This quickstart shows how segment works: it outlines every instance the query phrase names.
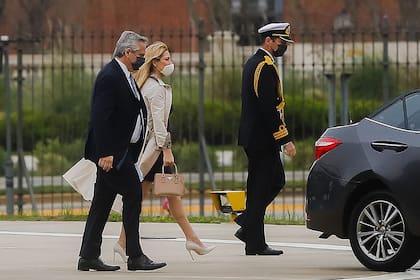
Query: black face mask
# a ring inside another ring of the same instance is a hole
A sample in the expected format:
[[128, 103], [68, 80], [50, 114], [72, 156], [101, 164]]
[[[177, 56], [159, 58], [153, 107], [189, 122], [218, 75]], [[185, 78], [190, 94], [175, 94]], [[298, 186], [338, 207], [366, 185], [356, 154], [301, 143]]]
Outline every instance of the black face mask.
[[275, 57], [279, 57], [283, 56], [283, 55], [287, 49], [287, 45], [282, 45], [284, 44], [280, 45], [279, 45], [277, 50], [275, 52], [274, 50], [274, 55]]
[[145, 60], [145, 58], [143, 57], [137, 57], [136, 62], [132, 64], [132, 66], [133, 70], [137, 70], [144, 64]]

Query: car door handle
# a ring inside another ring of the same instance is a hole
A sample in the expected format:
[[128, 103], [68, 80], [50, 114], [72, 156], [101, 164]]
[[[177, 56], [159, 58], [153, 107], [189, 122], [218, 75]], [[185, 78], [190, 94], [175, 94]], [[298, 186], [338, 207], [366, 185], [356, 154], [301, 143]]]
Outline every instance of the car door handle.
[[394, 150], [395, 152], [399, 152], [403, 151], [408, 148], [408, 146], [407, 144], [392, 142], [380, 141], [376, 141], [378, 142], [372, 142], [371, 144], [372, 148], [380, 152], [381, 152], [385, 150]]

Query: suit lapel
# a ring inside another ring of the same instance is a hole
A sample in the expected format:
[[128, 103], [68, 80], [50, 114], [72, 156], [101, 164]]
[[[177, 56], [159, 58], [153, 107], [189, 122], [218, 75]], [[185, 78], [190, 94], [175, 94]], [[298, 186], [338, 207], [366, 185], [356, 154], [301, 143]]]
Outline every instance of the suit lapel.
[[133, 97], [133, 99], [138, 100], [136, 99], [128, 80], [127, 79], [124, 72], [121, 68], [117, 61], [114, 61], [117, 59], [113, 58], [111, 64], [112, 62], [113, 67], [115, 68], [126, 87], [126, 93]]
[[126, 86], [126, 91], [129, 95], [133, 103], [136, 104], [136, 108], [139, 108], [139, 114], [142, 110], [143, 120], [142, 136], [144, 140], [144, 138], [146, 130], [145, 126], [147, 123], [147, 113], [145, 104], [140, 90], [137, 86], [140, 96], [140, 100], [137, 99], [132, 91], [131, 86], [128, 81], [123, 71], [118, 63], [114, 58], [111, 63], [118, 73], [123, 82]]

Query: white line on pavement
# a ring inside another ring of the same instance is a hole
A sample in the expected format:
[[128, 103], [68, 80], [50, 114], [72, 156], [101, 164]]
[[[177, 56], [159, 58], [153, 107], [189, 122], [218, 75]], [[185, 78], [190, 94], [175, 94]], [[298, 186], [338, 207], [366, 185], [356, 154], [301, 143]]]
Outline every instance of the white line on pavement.
[[[274, 242], [270, 242], [267, 244], [274, 246], [286, 247], [303, 248], [310, 249], [333, 250], [337, 250], [348, 251], [352, 249], [348, 246], [328, 245], [322, 244], [300, 243], [294, 243]], [[15, 235], [38, 236], [65, 237], [82, 237], [82, 234], [63, 233], [43, 232], [28, 232], [6, 231], [0, 231], [0, 234], [5, 235]], [[202, 239], [202, 241], [207, 243], [230, 244], [241, 244], [241, 241], [234, 240], [212, 239]], [[185, 238], [160, 238], [142, 237], [145, 239], [152, 239], [167, 240], [181, 242], [185, 242]], [[117, 239], [119, 236], [111, 235], [103, 235], [103, 239]]]
[[[376, 276], [365, 277], [359, 278], [338, 278], [341, 280], [407, 280], [420, 279], [420, 270], [412, 269], [405, 272], [392, 273]], [[289, 247], [310, 249], [331, 250], [351, 251], [350, 246], [328, 245], [323, 244], [301, 243], [268, 242], [270, 243], [268, 244], [274, 246]], [[34, 236], [68, 237], [76, 237], [81, 238], [83, 234], [75, 233], [65, 233], [43, 232], [31, 232], [9, 231], [0, 231], [0, 235], [11, 235]], [[202, 239], [203, 242], [207, 243], [230, 244], [239, 244], [243, 242], [235, 240], [211, 239]], [[157, 238], [145, 237], [143, 238], [152, 240], [155, 239], [180, 242], [185, 242], [185, 238]], [[103, 235], [103, 239], [116, 239], [119, 237], [115, 235]], [[238, 278], [232, 277], [219, 277], [216, 279], [236, 279]], [[265, 277], [260, 279], [266, 279]], [[205, 277], [202, 279], [206, 279]]]
[[413, 270], [409, 270], [405, 272], [391, 273], [383, 275], [366, 277], [358, 278], [340, 278], [340, 280], [405, 280], [420, 279], [420, 271]]

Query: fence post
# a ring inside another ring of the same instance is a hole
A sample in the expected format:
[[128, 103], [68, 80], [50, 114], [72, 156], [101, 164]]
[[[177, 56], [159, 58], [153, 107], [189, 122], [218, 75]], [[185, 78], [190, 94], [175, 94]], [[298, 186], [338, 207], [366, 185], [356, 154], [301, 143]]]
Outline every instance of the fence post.
[[341, 98], [342, 96], [341, 111], [342, 116], [341, 119], [342, 125], [345, 125], [349, 123], [348, 106], [348, 79], [350, 78], [351, 74], [349, 73], [342, 73], [340, 78], [341, 86]]
[[[32, 207], [32, 213], [35, 214], [37, 213], [37, 208], [32, 184], [29, 178], [29, 176], [24, 158], [23, 139], [23, 80], [24, 82], [23, 73], [23, 51], [21, 47], [17, 51], [17, 113], [17, 126], [16, 141], [17, 145], [18, 167], [18, 197], [17, 202], [19, 215], [23, 215], [23, 176], [25, 176], [27, 186], [31, 197]], [[25, 42], [35, 42], [32, 40], [28, 40]]]
[[384, 15], [382, 19], [381, 26], [382, 35], [383, 41], [383, 94], [384, 102], [388, 101], [389, 95], [389, 59], [388, 55], [389, 33], [389, 23], [388, 16]]
[[328, 123], [329, 128], [335, 126], [336, 122], [336, 108], [335, 95], [336, 81], [336, 77], [335, 73], [327, 73], [325, 75], [328, 80], [329, 84], [329, 99], [328, 97], [329, 103]]
[[23, 66], [22, 57], [23, 53], [21, 47], [17, 51], [17, 79], [16, 77], [17, 83], [17, 116], [16, 139], [16, 143], [17, 147], [18, 155], [17, 183], [17, 194], [18, 198], [17, 199], [18, 212], [21, 216], [23, 213], [23, 179], [22, 175], [23, 169], [23, 162], [24, 158], [20, 156], [20, 151], [23, 150], [22, 128], [23, 124], [22, 97], [22, 88], [23, 76], [22, 78]]
[[204, 133], [204, 79], [205, 66], [204, 56], [205, 36], [203, 20], [199, 18], [198, 25], [199, 57], [198, 68], [199, 72], [198, 89], [199, 98], [198, 107], [198, 134], [199, 156], [199, 162], [198, 166], [199, 176], [199, 196], [200, 212], [200, 216], [204, 216], [204, 199], [205, 195], [204, 176], [204, 169], [205, 151], [206, 147], [203, 145], [205, 137]]
[[13, 163], [11, 159], [11, 101], [9, 67], [9, 49], [8, 51], [9, 43], [9, 36], [5, 35], [0, 36], [0, 40], [2, 44], [2, 56], [4, 56], [4, 81], [6, 101], [6, 150], [7, 156], [4, 168], [5, 168], [6, 188], [6, 211], [7, 215], [14, 215], [14, 204], [13, 181]]

